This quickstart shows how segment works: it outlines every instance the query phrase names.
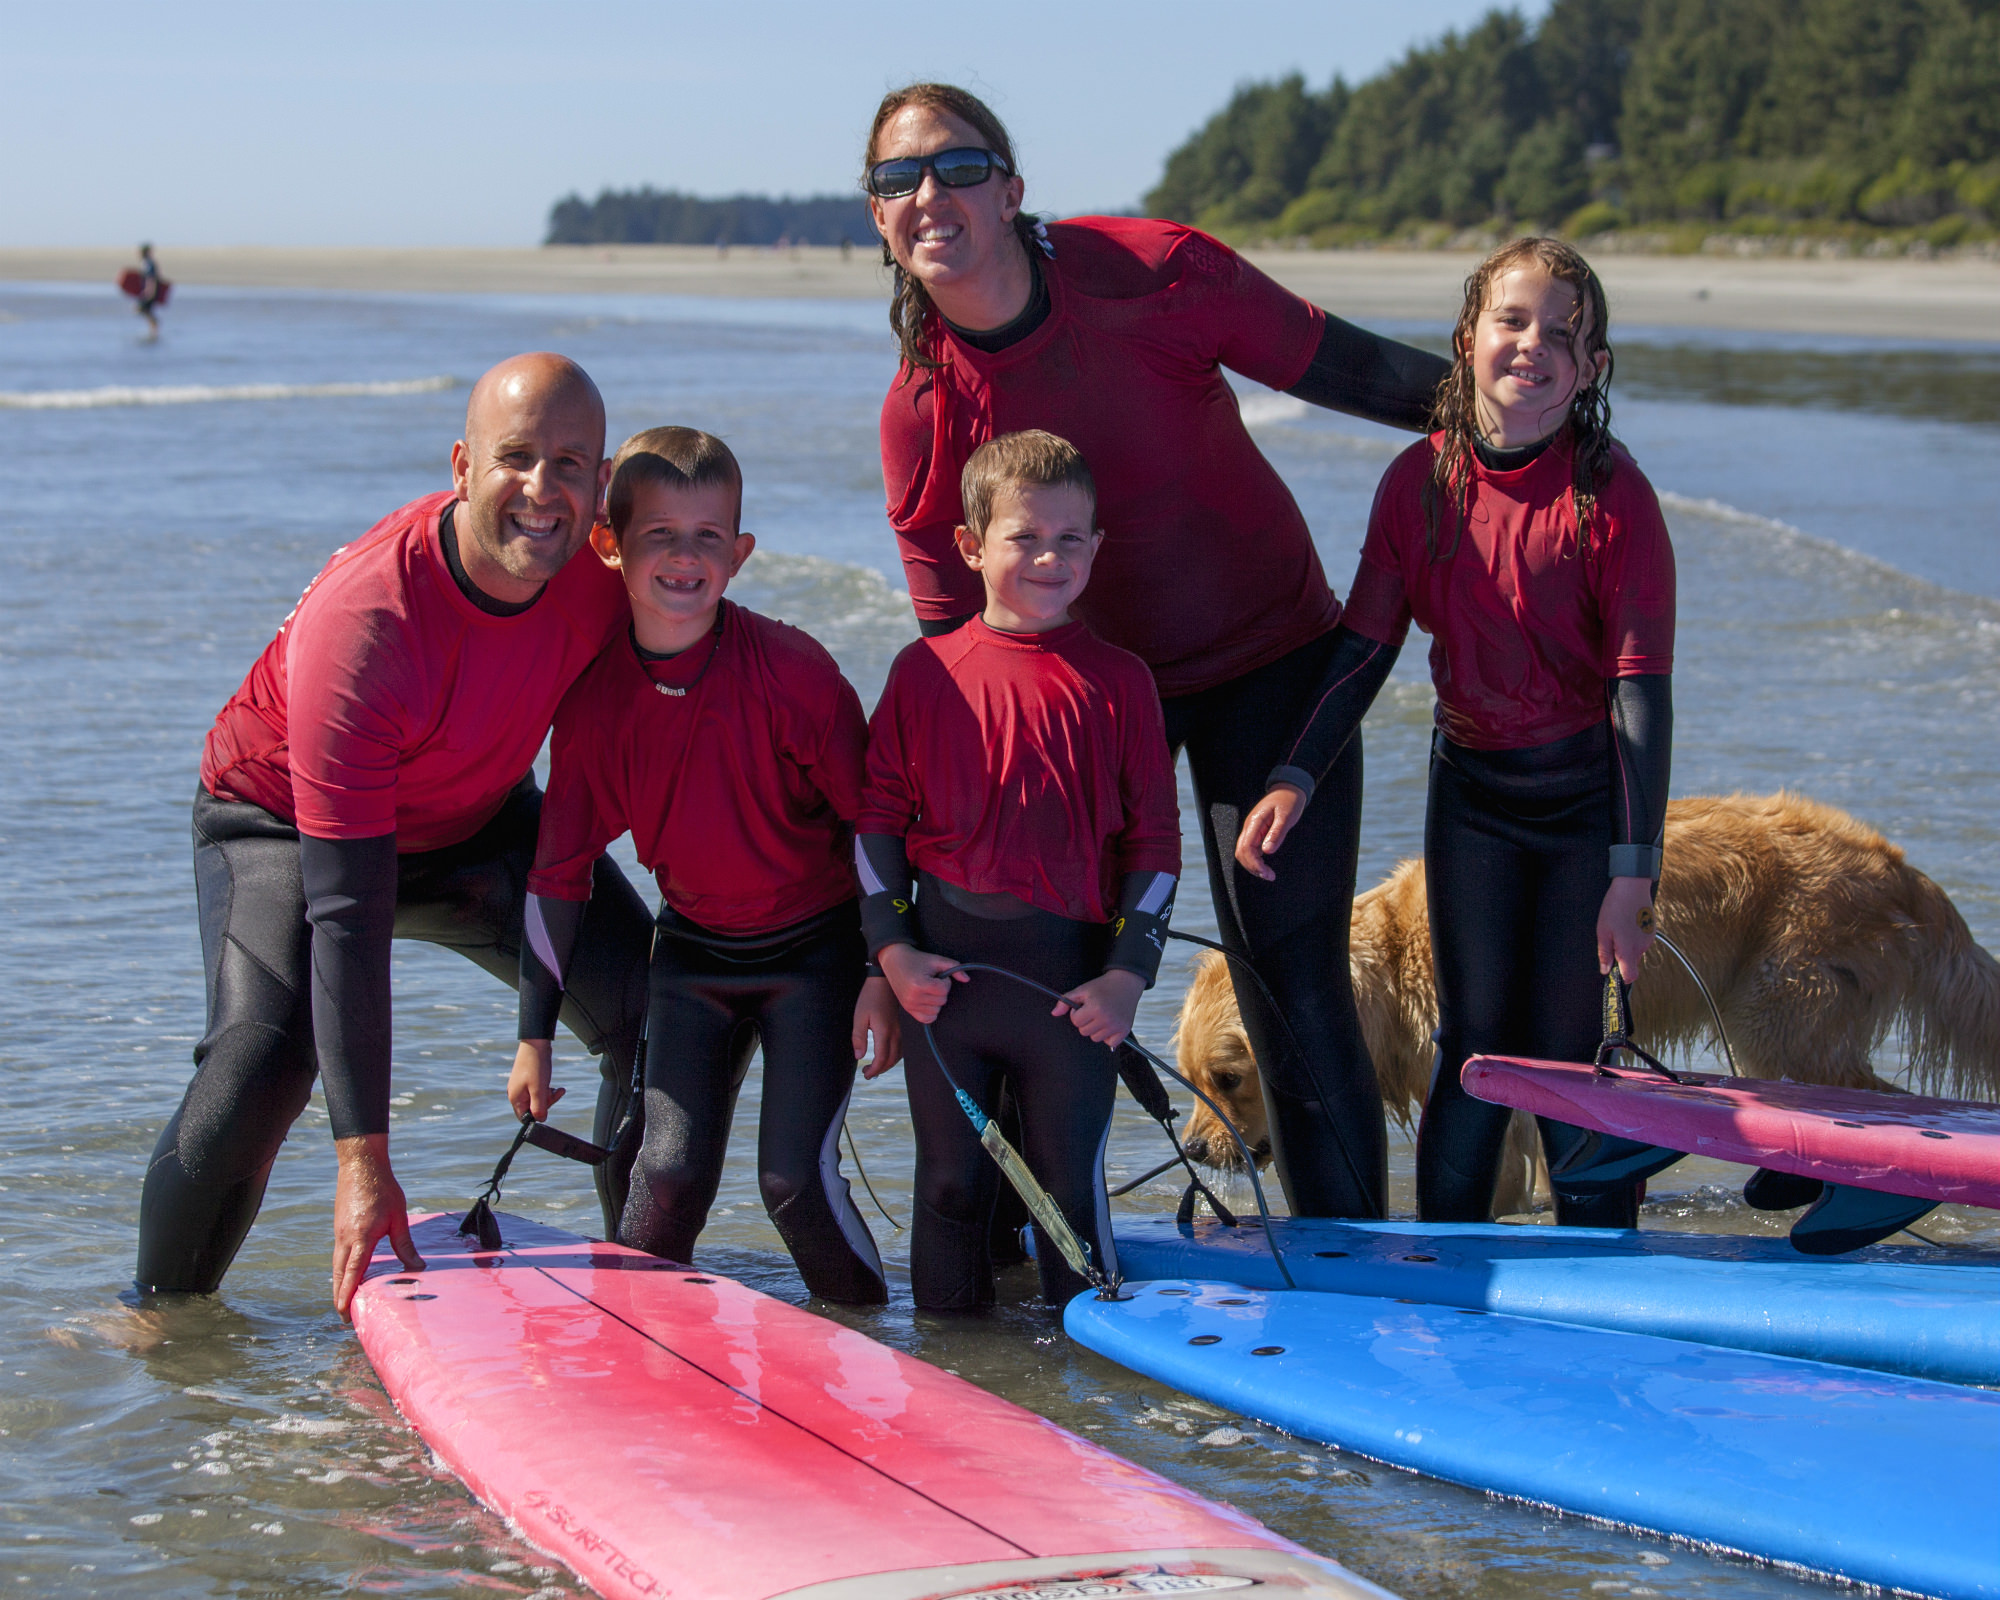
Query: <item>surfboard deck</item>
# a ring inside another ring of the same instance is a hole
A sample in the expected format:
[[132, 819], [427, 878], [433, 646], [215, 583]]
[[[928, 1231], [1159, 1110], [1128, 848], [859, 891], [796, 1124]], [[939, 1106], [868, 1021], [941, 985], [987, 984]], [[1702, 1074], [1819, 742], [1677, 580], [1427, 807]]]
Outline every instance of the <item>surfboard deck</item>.
[[1290, 1432], [1450, 1481], [1851, 1579], [1961, 1600], [1994, 1600], [2000, 1584], [2000, 1396], [1978, 1389], [1639, 1335], [1355, 1295], [1265, 1291], [1185, 1279], [1132, 1286], [1133, 1299], [1112, 1303], [1081, 1296], [1065, 1309], [1068, 1333], [1100, 1354], [1191, 1395]]
[[1467, 1061], [1460, 1076], [1468, 1094], [1602, 1133], [1723, 1160], [1938, 1202], [2000, 1208], [2000, 1105], [1706, 1074], [1681, 1073], [1678, 1084], [1648, 1072], [1622, 1069], [1603, 1074], [1586, 1064], [1477, 1055]]
[[447, 1466], [526, 1537], [611, 1600], [672, 1595], [678, 1600], [900, 1600], [1001, 1591], [1024, 1600], [1088, 1578], [1105, 1594], [1195, 1593], [1256, 1587], [1278, 1596], [1383, 1600], [1385, 1592], [1261, 1527], [973, 1385], [834, 1322], [724, 1278], [503, 1215], [504, 1248], [490, 1253], [455, 1234], [455, 1215], [416, 1219], [412, 1232], [427, 1269], [410, 1274], [379, 1250], [352, 1308], [359, 1339], [398, 1409]]
[[[1879, 1246], [1841, 1257], [1806, 1257], [1776, 1238], [1496, 1224], [1356, 1223], [1319, 1219], [1273, 1218], [1272, 1232], [1299, 1289], [1421, 1301], [1892, 1371], [1951, 1382], [2000, 1385], [2000, 1256]], [[1129, 1278], [1216, 1278], [1269, 1291], [1285, 1287], [1260, 1226], [1117, 1216], [1114, 1229], [1120, 1268]]]

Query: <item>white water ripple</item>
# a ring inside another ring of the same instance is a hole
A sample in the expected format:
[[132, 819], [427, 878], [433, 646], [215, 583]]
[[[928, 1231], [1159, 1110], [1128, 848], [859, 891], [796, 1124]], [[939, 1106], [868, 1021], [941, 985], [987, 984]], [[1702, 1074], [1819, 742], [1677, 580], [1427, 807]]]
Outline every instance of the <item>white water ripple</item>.
[[392, 397], [439, 392], [457, 387], [458, 380], [448, 374], [407, 379], [313, 384], [268, 383], [228, 385], [107, 386], [81, 390], [0, 391], [0, 409], [29, 410], [60, 410], [211, 403], [215, 402], [355, 397]]

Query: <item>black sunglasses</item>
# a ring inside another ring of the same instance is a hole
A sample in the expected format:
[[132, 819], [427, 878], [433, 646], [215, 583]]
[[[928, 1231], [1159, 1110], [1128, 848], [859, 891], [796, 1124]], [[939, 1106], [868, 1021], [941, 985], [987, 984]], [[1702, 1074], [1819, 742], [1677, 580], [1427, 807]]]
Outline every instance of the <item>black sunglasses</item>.
[[903, 198], [914, 194], [921, 185], [926, 169], [934, 174], [940, 185], [949, 188], [973, 187], [985, 182], [996, 169], [1004, 175], [1013, 175], [1006, 161], [995, 152], [978, 147], [960, 147], [921, 157], [894, 158], [876, 163], [867, 173], [866, 185], [870, 193], [881, 199]]

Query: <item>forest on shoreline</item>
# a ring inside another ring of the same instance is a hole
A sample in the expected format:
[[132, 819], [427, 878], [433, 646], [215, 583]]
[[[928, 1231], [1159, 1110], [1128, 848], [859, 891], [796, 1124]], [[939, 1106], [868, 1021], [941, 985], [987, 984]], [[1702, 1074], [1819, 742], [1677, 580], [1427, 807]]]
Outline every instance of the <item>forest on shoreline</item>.
[[861, 195], [793, 198], [744, 195], [707, 199], [672, 190], [660, 191], [647, 187], [634, 191], [603, 190], [593, 202], [574, 193], [553, 205], [543, 244], [663, 244], [731, 246], [876, 244], [876, 234]]
[[1537, 25], [1497, 8], [1472, 27], [1415, 48], [1375, 77], [1351, 87], [1338, 77], [1317, 92], [1299, 75], [1247, 85], [1169, 156], [1144, 212], [1191, 222], [1239, 243], [1281, 241], [1332, 247], [1386, 241], [1427, 244], [1540, 227], [1579, 237], [1624, 234], [1635, 247], [1694, 248], [1732, 234], [1744, 246], [1927, 250], [1992, 244], [2000, 232], [2000, 0], [1555, 0]]

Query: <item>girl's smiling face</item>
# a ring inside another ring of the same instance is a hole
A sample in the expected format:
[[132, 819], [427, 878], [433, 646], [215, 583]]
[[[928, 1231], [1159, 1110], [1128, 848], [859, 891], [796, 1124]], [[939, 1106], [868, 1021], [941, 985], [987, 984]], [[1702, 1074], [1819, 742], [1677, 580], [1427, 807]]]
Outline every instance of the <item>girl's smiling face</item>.
[[1472, 367], [1481, 431], [1489, 443], [1507, 449], [1547, 438], [1563, 424], [1575, 395], [1601, 373], [1609, 355], [1603, 350], [1586, 359], [1582, 353], [1590, 331], [1578, 314], [1578, 299], [1572, 287], [1531, 266], [1512, 269], [1496, 279], [1478, 316], [1466, 355]]

